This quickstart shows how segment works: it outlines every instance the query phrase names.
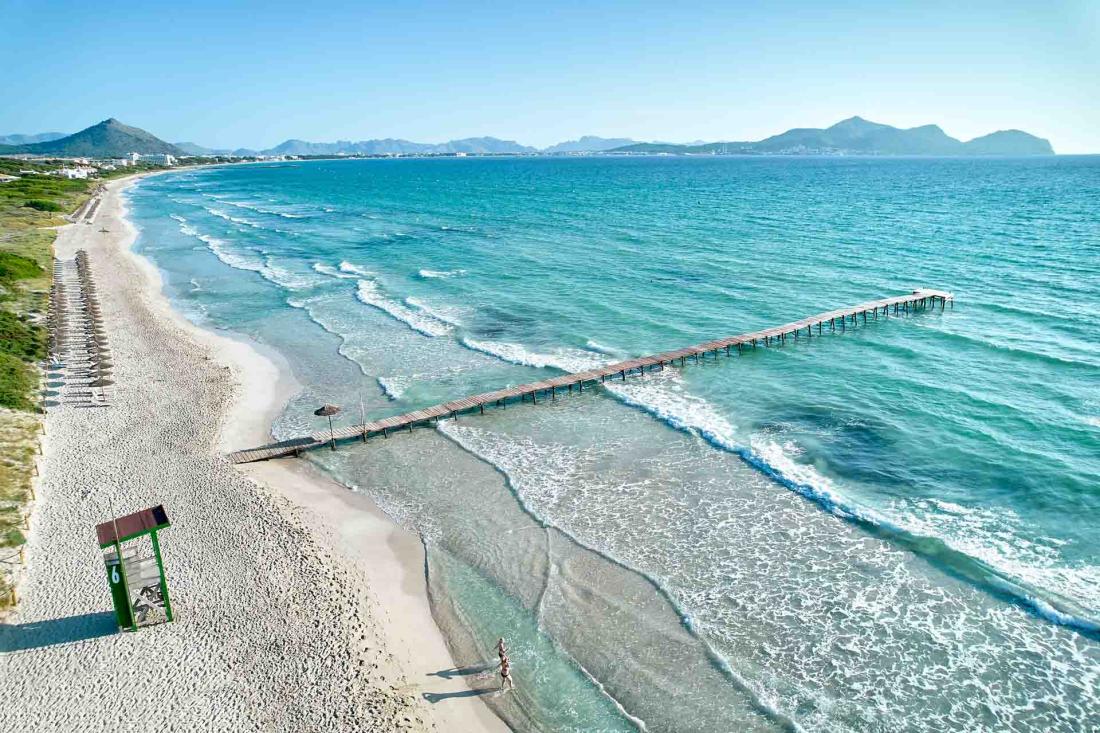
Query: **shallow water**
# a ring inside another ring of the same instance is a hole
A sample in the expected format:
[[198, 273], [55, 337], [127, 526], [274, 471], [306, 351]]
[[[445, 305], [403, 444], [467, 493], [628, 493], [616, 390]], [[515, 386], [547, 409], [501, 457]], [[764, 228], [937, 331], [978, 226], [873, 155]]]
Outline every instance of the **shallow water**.
[[306, 388], [275, 427], [282, 436], [320, 428], [310, 411], [322, 400], [344, 405], [347, 420], [398, 413], [455, 397], [789, 321], [820, 311], [927, 286], [952, 290], [958, 304], [647, 376], [534, 407], [525, 404], [440, 424], [439, 428], [310, 456], [425, 537], [435, 609], [461, 663], [489, 660], [496, 636], [506, 634], [516, 657], [517, 694], [485, 698], [515, 725], [550, 730], [737, 730], [793, 727], [845, 730], [1076, 730], [1100, 723], [1100, 532], [1100, 352], [1088, 319], [1100, 304], [1100, 158], [1038, 160], [764, 159], [481, 159], [336, 161], [189, 171], [146, 180], [130, 193], [141, 251], [162, 267], [173, 302], [197, 322], [241, 332], [281, 350]]

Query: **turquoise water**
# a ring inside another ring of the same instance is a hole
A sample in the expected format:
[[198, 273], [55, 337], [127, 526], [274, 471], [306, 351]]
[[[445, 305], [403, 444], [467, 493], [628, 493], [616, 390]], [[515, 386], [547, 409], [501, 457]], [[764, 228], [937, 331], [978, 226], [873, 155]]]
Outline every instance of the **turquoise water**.
[[1038, 160], [789, 158], [479, 159], [330, 161], [186, 171], [145, 180], [129, 194], [143, 252], [165, 272], [168, 295], [194, 321], [248, 335], [283, 352], [305, 389], [274, 428], [281, 437], [321, 428], [311, 410], [325, 400], [345, 406], [345, 420], [398, 413], [464, 395], [786, 322], [821, 311], [927, 286], [953, 291], [957, 305], [648, 376], [536, 407], [522, 405], [311, 458], [425, 536], [435, 611], [460, 663], [488, 661], [496, 636], [507, 632], [516, 657], [517, 694], [484, 698], [517, 727], [553, 730], [734, 730], [788, 728], [847, 730], [1077, 730], [1100, 724], [1100, 353], [1093, 320], [1100, 303], [1100, 158]]

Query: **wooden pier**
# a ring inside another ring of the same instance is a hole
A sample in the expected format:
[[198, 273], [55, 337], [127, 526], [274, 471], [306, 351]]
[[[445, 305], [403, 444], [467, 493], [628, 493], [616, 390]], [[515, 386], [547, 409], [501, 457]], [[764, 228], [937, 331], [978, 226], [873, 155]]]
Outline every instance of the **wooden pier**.
[[746, 349], [785, 344], [787, 338], [811, 337], [877, 319], [939, 306], [942, 311], [947, 303], [953, 304], [953, 294], [944, 291], [924, 289], [906, 295], [882, 299], [823, 313], [772, 328], [721, 339], [654, 355], [632, 359], [581, 372], [566, 374], [549, 379], [467, 397], [399, 415], [337, 429], [331, 434], [324, 432], [232, 453], [229, 457], [235, 463], [244, 463], [291, 455], [330, 444], [335, 448], [335, 441], [358, 439], [365, 441], [372, 436], [388, 437], [391, 432], [401, 430], [411, 431], [414, 426], [476, 410], [483, 415], [486, 405], [504, 407], [511, 398], [536, 404], [541, 396], [555, 401], [558, 389], [583, 391], [585, 386], [616, 378], [625, 381], [627, 376], [642, 375], [648, 370], [686, 364], [688, 359], [699, 360], [710, 354], [714, 356], [740, 354]]

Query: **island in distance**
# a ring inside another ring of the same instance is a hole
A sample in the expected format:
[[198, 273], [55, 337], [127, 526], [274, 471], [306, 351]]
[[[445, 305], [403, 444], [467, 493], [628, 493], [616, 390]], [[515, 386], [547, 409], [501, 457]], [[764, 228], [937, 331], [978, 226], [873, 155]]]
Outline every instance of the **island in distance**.
[[0, 137], [24, 144], [0, 145], [0, 155], [22, 154], [43, 155], [117, 156], [131, 152], [182, 155], [285, 156], [512, 155], [666, 154], [695, 155], [864, 155], [887, 156], [1027, 156], [1055, 154], [1048, 140], [1017, 130], [998, 131], [964, 142], [947, 135], [937, 124], [904, 129], [870, 121], [855, 116], [825, 128], [797, 128], [754, 142], [700, 142], [684, 144], [657, 142], [637, 142], [631, 139], [587, 136], [541, 149], [493, 137], [468, 138], [440, 143], [421, 143], [392, 138], [322, 143], [291, 139], [269, 149], [212, 149], [190, 142], [169, 144], [147, 132], [110, 119], [75, 134], [58, 138], [59, 133]]

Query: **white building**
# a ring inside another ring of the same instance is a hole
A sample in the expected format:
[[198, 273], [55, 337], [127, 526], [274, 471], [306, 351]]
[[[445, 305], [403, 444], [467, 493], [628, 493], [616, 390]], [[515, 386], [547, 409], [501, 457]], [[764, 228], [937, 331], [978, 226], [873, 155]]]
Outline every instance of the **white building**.
[[71, 168], [65, 167], [52, 172], [55, 175], [69, 179], [86, 179], [91, 175], [96, 174], [96, 169], [85, 166], [79, 166]]
[[140, 161], [146, 163], [167, 166], [171, 166], [175, 164], [176, 160], [174, 156], [167, 154], [146, 154], [139, 157]]

